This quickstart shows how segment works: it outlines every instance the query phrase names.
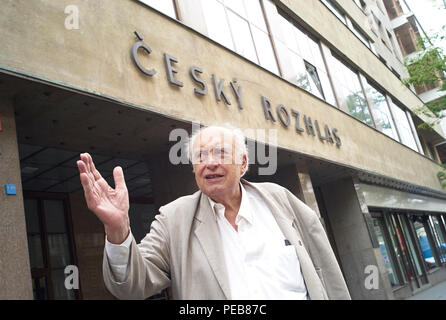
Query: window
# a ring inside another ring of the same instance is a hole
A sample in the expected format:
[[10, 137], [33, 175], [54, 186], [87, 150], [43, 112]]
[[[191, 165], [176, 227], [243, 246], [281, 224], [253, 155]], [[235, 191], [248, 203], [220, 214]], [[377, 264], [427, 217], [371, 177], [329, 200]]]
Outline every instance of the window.
[[362, 9], [364, 11], [366, 7], [366, 4], [361, 0], [354, 0], [354, 1], [358, 7]]
[[234, 13], [230, 10], [227, 10], [227, 16], [231, 31], [234, 43], [235, 51], [245, 57], [254, 62], [258, 62], [257, 59], [254, 42], [250, 32], [249, 23], [238, 15]]
[[406, 250], [411, 264], [410, 268], [415, 272], [415, 276], [419, 277], [423, 277], [424, 273], [423, 272], [424, 270], [422, 266], [422, 261], [418, 252], [417, 247], [416, 239], [411, 231], [410, 226], [409, 220], [407, 219], [407, 215], [403, 214], [399, 214], [394, 217], [397, 219], [398, 225], [401, 229], [402, 235], [401, 237], [405, 240], [403, 250]]
[[317, 72], [317, 68], [306, 61], [304, 61], [311, 89], [309, 91], [316, 92], [323, 98], [323, 91], [321, 82]]
[[425, 261], [419, 242], [418, 234], [422, 234], [420, 226], [414, 227], [413, 221], [413, 216], [409, 218], [409, 213], [386, 212], [371, 212], [373, 222], [375, 229], [375, 233], [384, 262], [389, 279], [392, 287], [397, 287], [411, 282], [416, 284], [418, 288], [427, 283], [428, 283]]
[[214, 0], [209, 0], [207, 1], [202, 1], [202, 6], [204, 13], [208, 36], [217, 42], [227, 47], [232, 50], [235, 50], [234, 45], [232, 40], [231, 33], [224, 6], [220, 3]]
[[332, 74], [337, 90], [338, 100], [341, 105], [341, 109], [346, 110], [353, 116], [359, 120], [373, 127], [373, 123], [359, 79], [358, 74], [347, 66], [332, 52], [329, 62], [331, 66]]
[[435, 148], [431, 143], [427, 143], [428, 153], [430, 158], [434, 161], [438, 161], [437, 156], [436, 158], [436, 153], [434, 148]]
[[259, 0], [199, 0], [201, 3], [206, 27], [207, 35], [214, 40], [252, 61], [258, 64], [274, 73], [279, 74], [276, 60], [266, 25], [262, 9]]
[[404, 281], [407, 282], [415, 278], [415, 274], [413, 266], [413, 261], [411, 257], [407, 242], [404, 236], [396, 214], [391, 214], [386, 217], [388, 230], [394, 244], [394, 248], [396, 253], [399, 260], [400, 266], [404, 272]]
[[[334, 15], [340, 19], [343, 24], [350, 26], [350, 29], [360, 40], [362, 42], [371, 50], [371, 46], [367, 36], [363, 33], [357, 25], [350, 19], [348, 20], [352, 22], [347, 24], [347, 19], [345, 15], [339, 8], [339, 7], [330, 0], [321, 0], [330, 10]], [[363, 10], [365, 9], [365, 4], [361, 3], [359, 0], [354, 2]]]
[[66, 203], [63, 196], [57, 196], [44, 198], [40, 198], [29, 197], [25, 195], [24, 203], [28, 242], [34, 299], [39, 300], [55, 299], [58, 300], [67, 300], [79, 298], [79, 290], [67, 290], [64, 285], [65, 279], [64, 269], [68, 265], [74, 264], [72, 253], [72, 239], [71, 234], [68, 228]]
[[395, 57], [397, 57], [399, 60], [398, 52], [396, 48], [392, 34], [388, 31], [387, 30], [387, 35], [392, 48], [392, 51]]
[[351, 29], [354, 34], [370, 49], [371, 49], [370, 43], [367, 37], [358, 27], [353, 24], [352, 23]]
[[430, 217], [429, 215], [429, 224], [431, 229], [438, 254], [441, 263], [446, 263], [446, 243], [445, 239], [446, 235], [444, 233], [444, 225], [442, 225], [442, 223], [441, 216], [436, 217], [438, 216], [431, 215]]
[[385, 95], [376, 89], [366, 81], [365, 84], [365, 90], [371, 104], [371, 108], [377, 129], [393, 139], [398, 140], [398, 138], [394, 123], [393, 122], [389, 107], [387, 103]]
[[384, 261], [386, 272], [389, 278], [390, 282], [393, 288], [401, 284], [397, 274], [395, 266], [391, 254], [392, 247], [386, 239], [384, 231], [383, 220], [376, 218], [372, 218], [374, 227], [378, 242], [381, 253]]
[[138, 0], [141, 2], [148, 5], [149, 6], [175, 19], [177, 18], [174, 4], [173, 0]]
[[336, 106], [336, 102], [322, 55], [318, 40], [295, 24], [283, 13], [279, 11], [270, 1], [265, 1], [265, 7], [271, 26], [271, 32], [274, 38], [278, 58], [282, 72], [282, 77], [287, 80], [308, 91], [331, 104]]
[[422, 252], [424, 259], [425, 266], [428, 271], [432, 269], [436, 266], [435, 258], [433, 254], [432, 248], [429, 241], [427, 232], [425, 228], [425, 223], [422, 222], [425, 217], [420, 216], [416, 216], [412, 218], [414, 227]]
[[333, 14], [340, 19], [342, 23], [347, 24], [345, 15], [344, 14], [339, 8], [338, 6], [334, 4], [331, 0], [321, 0], [330, 10]]
[[399, 134], [401, 139], [401, 143], [418, 152], [417, 145], [410, 126], [409, 120], [405, 111], [394, 103], [395, 102], [391, 101], [391, 107]]
[[385, 7], [390, 19], [391, 20], [392, 20], [404, 14], [403, 9], [401, 6], [400, 1], [396, 0], [388, 0], [384, 2]]

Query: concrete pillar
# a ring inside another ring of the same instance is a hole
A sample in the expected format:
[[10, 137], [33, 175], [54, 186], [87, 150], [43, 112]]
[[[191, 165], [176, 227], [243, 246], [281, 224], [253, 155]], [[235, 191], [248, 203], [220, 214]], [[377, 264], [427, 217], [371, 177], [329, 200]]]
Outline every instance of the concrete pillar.
[[[12, 99], [0, 96], [0, 114], [1, 120], [0, 143], [0, 242], [2, 245], [0, 247], [0, 300], [5, 299], [33, 299], [32, 286], [27, 238], [22, 189], [18, 147], [14, 111]], [[17, 195], [6, 195], [5, 184], [16, 184]]]
[[[364, 200], [358, 183], [351, 178], [346, 178], [321, 186], [321, 190], [325, 204], [330, 225], [336, 245], [339, 256], [340, 262], [352, 299], [365, 300], [369, 300], [376, 299], [381, 300], [394, 299], [388, 278], [385, 270], [384, 263], [374, 232], [370, 214]], [[366, 272], [366, 266], [373, 266], [377, 267], [379, 280], [377, 289], [367, 289], [366, 285], [366, 278], [371, 274]]]
[[317, 202], [314, 192], [312, 182], [308, 170], [307, 166], [303, 162], [298, 164], [294, 164], [282, 167], [279, 167], [276, 173], [273, 177], [273, 182], [283, 186], [289, 190], [297, 197], [317, 213], [320, 219], [320, 213]]
[[191, 194], [198, 190], [198, 186], [196, 184], [194, 174], [192, 170], [192, 166], [189, 164], [184, 164], [174, 165], [170, 163], [168, 153], [166, 152], [152, 158], [148, 162], [151, 173], [154, 203], [157, 208], [174, 200], [181, 196], [183, 196]]

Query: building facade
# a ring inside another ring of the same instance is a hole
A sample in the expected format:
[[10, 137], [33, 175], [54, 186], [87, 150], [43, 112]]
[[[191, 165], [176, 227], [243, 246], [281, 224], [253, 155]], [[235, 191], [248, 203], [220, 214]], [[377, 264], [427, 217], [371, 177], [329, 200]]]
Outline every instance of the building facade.
[[[412, 61], [425, 52], [423, 47], [420, 43], [420, 37], [427, 39], [430, 37], [425, 33], [416, 16], [405, 0], [385, 0], [383, 2], [391, 23], [391, 27], [394, 31], [403, 57], [407, 63], [412, 64]], [[412, 88], [425, 104], [438, 102], [440, 99], [444, 99], [446, 93], [440, 90], [445, 80], [441, 80], [434, 83], [416, 86]], [[441, 143], [436, 146], [440, 161], [444, 164], [446, 161], [446, 144]], [[440, 122], [441, 129], [445, 132], [446, 128], [446, 119], [443, 118]], [[423, 44], [428, 47], [432, 44], [431, 41], [427, 41]], [[439, 74], [439, 79], [444, 79], [445, 75], [442, 78]]]
[[[181, 156], [185, 133], [189, 134], [200, 125], [229, 123], [242, 129], [247, 136], [251, 162], [247, 180], [275, 182], [289, 189], [320, 216], [340, 265], [353, 299], [403, 299], [446, 279], [446, 193], [437, 176], [442, 169], [437, 146], [446, 140], [440, 125], [426, 131], [418, 128], [427, 119], [413, 112], [423, 102], [414, 90], [400, 83], [407, 73], [403, 65], [404, 52], [398, 44], [399, 38], [382, 1], [318, 0], [187, 0], [161, 1], [151, 0], [41, 1], [9, 0], [3, 2], [0, 27], [0, 180], [2, 184], [0, 203], [0, 274], [2, 299], [112, 299], [103, 284], [101, 270], [105, 235], [101, 224], [86, 207], [76, 165], [80, 152], [91, 153], [98, 169], [113, 187], [112, 169], [119, 164], [123, 168], [131, 202], [130, 217], [132, 232], [138, 242], [147, 233], [159, 206], [197, 190], [190, 164]], [[73, 288], [75, 270], [79, 271], [79, 288]]]

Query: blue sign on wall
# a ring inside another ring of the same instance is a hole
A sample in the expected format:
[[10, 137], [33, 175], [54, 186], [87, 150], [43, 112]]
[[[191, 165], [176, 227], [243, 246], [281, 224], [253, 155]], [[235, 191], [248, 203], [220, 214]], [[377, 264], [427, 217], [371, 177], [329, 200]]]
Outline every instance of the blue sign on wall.
[[16, 185], [14, 184], [6, 184], [6, 194], [9, 195], [15, 195], [17, 194]]

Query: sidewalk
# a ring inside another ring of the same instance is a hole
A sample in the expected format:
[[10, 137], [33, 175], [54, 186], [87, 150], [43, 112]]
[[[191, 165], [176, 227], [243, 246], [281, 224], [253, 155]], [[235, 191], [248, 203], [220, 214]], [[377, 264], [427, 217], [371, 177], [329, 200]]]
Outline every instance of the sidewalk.
[[443, 282], [436, 285], [428, 289], [406, 299], [404, 300], [446, 300], [446, 281], [443, 281]]

